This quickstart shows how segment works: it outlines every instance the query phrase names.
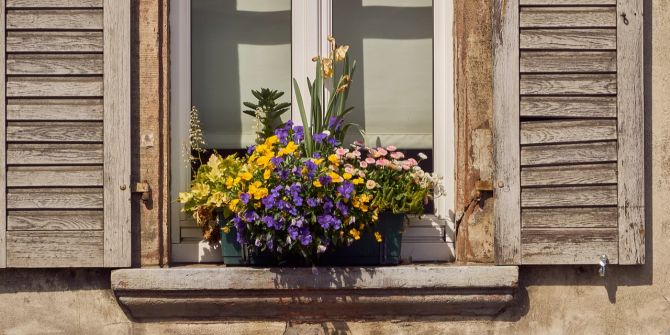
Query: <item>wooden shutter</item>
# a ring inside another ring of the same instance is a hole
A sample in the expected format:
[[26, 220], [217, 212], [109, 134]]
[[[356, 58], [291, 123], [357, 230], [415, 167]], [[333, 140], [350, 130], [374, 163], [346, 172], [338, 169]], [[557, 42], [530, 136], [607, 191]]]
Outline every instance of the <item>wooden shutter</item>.
[[494, 83], [495, 191], [496, 259], [499, 264], [597, 264], [601, 255], [606, 255], [612, 264], [644, 264], [644, 235], [643, 50], [643, 0], [495, 0], [494, 5]]
[[0, 71], [0, 141], [0, 158], [0, 267], [123, 267], [130, 266], [130, 42], [130, 0], [0, 0]]

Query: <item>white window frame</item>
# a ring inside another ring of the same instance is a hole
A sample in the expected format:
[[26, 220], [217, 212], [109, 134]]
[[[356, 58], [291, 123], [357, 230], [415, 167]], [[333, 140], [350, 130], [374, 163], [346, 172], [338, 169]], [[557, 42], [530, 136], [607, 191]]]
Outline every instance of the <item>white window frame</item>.
[[[411, 252], [414, 261], [426, 260], [436, 257], [449, 261], [454, 259], [455, 167], [455, 140], [456, 132], [454, 107], [453, 36], [453, 1], [439, 1], [433, 1], [433, 72], [433, 112], [434, 116], [433, 147], [434, 172], [444, 177], [446, 195], [435, 200], [435, 215], [426, 215], [422, 219], [413, 218], [404, 238], [409, 239], [415, 238], [414, 242], [421, 243], [421, 230], [438, 228], [445, 232], [441, 243], [422, 243], [428, 247], [422, 250], [410, 250], [411, 243], [403, 242], [403, 255]], [[183, 159], [184, 145], [188, 142], [189, 114], [191, 107], [191, 0], [170, 0], [170, 21], [171, 93], [170, 97], [171, 165], [171, 199], [176, 199], [178, 192], [189, 188], [190, 170]], [[292, 0], [291, 6], [292, 16], [292, 76], [302, 82], [301, 78], [314, 77], [313, 56], [326, 54], [329, 47], [326, 39], [332, 32], [332, 0]], [[191, 225], [189, 217], [182, 213], [180, 204], [172, 202], [170, 213], [171, 261], [177, 263], [222, 262], [220, 249], [203, 241], [182, 242], [181, 234], [182, 223]], [[294, 96], [292, 95], [292, 119], [299, 123], [300, 119]]]

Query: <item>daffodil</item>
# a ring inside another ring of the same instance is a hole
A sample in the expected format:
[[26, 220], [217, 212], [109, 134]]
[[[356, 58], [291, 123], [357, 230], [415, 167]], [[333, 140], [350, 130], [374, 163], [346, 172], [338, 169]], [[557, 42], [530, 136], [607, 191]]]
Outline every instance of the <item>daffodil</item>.
[[344, 60], [348, 51], [349, 47], [348, 45], [342, 45], [338, 47], [334, 50], [335, 61], [339, 61], [337, 62]]
[[324, 78], [331, 78], [333, 75], [333, 60], [330, 58], [325, 58], [321, 60], [323, 75]]

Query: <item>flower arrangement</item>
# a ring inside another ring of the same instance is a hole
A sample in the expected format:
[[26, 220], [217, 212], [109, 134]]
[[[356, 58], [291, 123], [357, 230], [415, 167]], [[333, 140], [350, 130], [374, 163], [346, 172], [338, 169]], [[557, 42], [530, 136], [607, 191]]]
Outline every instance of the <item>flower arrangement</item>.
[[[376, 230], [381, 212], [421, 214], [427, 201], [436, 189], [440, 194], [439, 180], [419, 167], [419, 160], [408, 158], [393, 146], [370, 148], [358, 142], [344, 148], [341, 143], [347, 128], [343, 121], [347, 111], [346, 98], [355, 66], [349, 67], [346, 46], [336, 46], [332, 38], [331, 58], [317, 59], [317, 74], [315, 83], [308, 82], [312, 100], [311, 120], [307, 119], [298, 88], [294, 81], [304, 126], [295, 124], [290, 120], [274, 130], [274, 133], [248, 149], [245, 157], [212, 155], [208, 162], [200, 166], [194, 176], [190, 190], [179, 195], [178, 201], [184, 204], [184, 211], [192, 214], [196, 222], [210, 232], [217, 224], [213, 217], [217, 211], [226, 218], [220, 227], [224, 234], [235, 234], [238, 243], [253, 245], [257, 250], [269, 252], [280, 257], [296, 256], [310, 260], [331, 249], [348, 246], [361, 238], [361, 234], [373, 232], [378, 243], [384, 239]], [[334, 77], [334, 65], [343, 61], [342, 73], [325, 111], [321, 110], [320, 95], [324, 78]]]

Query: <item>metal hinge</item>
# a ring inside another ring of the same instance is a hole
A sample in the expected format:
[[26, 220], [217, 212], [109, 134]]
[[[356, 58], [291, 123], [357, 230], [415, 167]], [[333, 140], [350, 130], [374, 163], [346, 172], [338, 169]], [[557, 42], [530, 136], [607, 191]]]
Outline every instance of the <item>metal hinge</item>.
[[140, 193], [141, 195], [141, 200], [145, 203], [147, 203], [151, 197], [151, 188], [148, 182], [146, 181], [141, 181], [143, 182], [138, 182], [134, 184], [134, 186], [132, 190], [132, 193]]

